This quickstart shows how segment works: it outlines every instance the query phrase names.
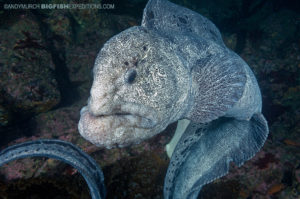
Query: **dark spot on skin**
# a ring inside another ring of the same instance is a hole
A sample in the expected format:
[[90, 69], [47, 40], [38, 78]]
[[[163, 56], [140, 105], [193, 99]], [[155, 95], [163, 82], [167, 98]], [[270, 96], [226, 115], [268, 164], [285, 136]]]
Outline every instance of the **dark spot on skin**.
[[147, 61], [144, 59], [140, 61], [139, 64], [143, 64]]
[[137, 57], [133, 57], [132, 62], [131, 62], [133, 66], [133, 67], [137, 67], [138, 63], [138, 58]]
[[133, 83], [137, 75], [137, 73], [135, 69], [129, 69], [126, 74], [125, 77], [125, 79], [126, 83], [131, 84]]
[[124, 63], [127, 67], [129, 64], [126, 60]]
[[181, 17], [178, 17], [179, 21], [182, 23], [187, 24], [187, 20]]
[[143, 86], [143, 90], [148, 93], [149, 93], [153, 92], [153, 88], [152, 90], [151, 85], [149, 82], [146, 82]]
[[189, 140], [190, 139], [185, 139], [184, 142], [185, 145]]
[[141, 29], [141, 30], [146, 33], [148, 33], [148, 31], [144, 28]]
[[195, 135], [199, 136], [203, 131], [203, 130], [204, 129], [200, 128], [196, 130]]
[[124, 42], [129, 40], [129, 35], [125, 34], [126, 35], [122, 35], [121, 39], [123, 40], [121, 41], [125, 41]]
[[217, 37], [216, 33], [214, 31], [210, 30], [208, 31], [215, 37]]
[[148, 20], [150, 20], [154, 18], [154, 14], [153, 11], [150, 11], [147, 16], [148, 18]]
[[148, 74], [146, 75], [150, 74], [150, 72], [149, 68], [145, 68], [145, 74]]
[[[182, 155], [180, 156], [185, 156], [188, 151], [190, 148], [191, 147], [189, 147], [185, 148], [183, 151], [182, 150], [180, 154]], [[185, 141], [187, 141], [186, 139]]]

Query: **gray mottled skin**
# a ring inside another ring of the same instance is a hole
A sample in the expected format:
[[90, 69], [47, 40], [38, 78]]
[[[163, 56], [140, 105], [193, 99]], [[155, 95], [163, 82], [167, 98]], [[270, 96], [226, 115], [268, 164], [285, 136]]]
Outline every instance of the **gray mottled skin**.
[[[84, 137], [96, 145], [110, 148], [114, 146], [126, 146], [134, 143], [138, 143], [164, 130], [168, 124], [183, 118], [199, 123], [205, 123], [226, 115], [242, 119], [250, 119], [252, 114], [261, 110], [261, 98], [257, 83], [248, 65], [235, 54], [224, 46], [218, 29], [207, 19], [196, 13], [181, 7], [182, 11], [176, 12], [179, 6], [165, 1], [149, 1], [144, 13], [142, 26], [130, 28], [113, 37], [104, 45], [96, 59], [94, 70], [94, 81], [90, 92], [91, 94], [87, 107], [82, 109], [79, 130]], [[126, 82], [126, 77], [131, 70], [136, 70], [136, 78], [132, 84]], [[167, 4], [165, 8], [157, 4]]]
[[241, 166], [247, 160], [251, 159], [255, 154], [263, 145], [267, 137], [268, 128], [267, 123], [262, 114], [258, 113], [252, 116], [250, 120], [240, 120], [228, 117], [222, 117], [209, 123], [200, 125], [194, 124], [189, 125], [185, 132], [178, 143], [172, 156], [165, 180], [164, 193], [164, 198], [180, 199], [185, 198], [197, 198], [199, 192], [202, 186], [215, 180], [227, 174], [229, 170], [229, 164], [232, 160], [237, 166]]
[[[189, 97], [191, 88], [192, 77], [186, 62], [179, 53], [175, 53], [178, 47], [177, 44], [163, 37], [154, 31], [149, 30], [144, 27], [133, 27], [110, 39], [101, 50], [96, 60], [94, 70], [94, 81], [91, 90], [91, 95], [87, 107], [83, 108], [81, 112], [81, 119], [79, 123], [79, 130], [82, 135], [93, 143], [99, 146], [104, 146], [108, 148], [115, 146], [124, 146], [142, 141], [164, 130], [170, 123], [182, 118], [187, 111], [191, 106]], [[136, 71], [136, 77], [133, 83], [127, 83], [127, 77], [133, 69]]]
[[219, 31], [212, 22], [197, 13], [164, 0], [150, 0], [145, 8], [141, 26], [129, 28], [109, 40], [100, 51], [96, 60], [93, 72], [94, 79], [87, 106], [81, 110], [81, 117], [78, 127], [81, 135], [98, 146], [109, 148], [116, 146], [120, 147], [138, 143], [159, 133], [171, 123], [181, 119], [187, 119], [191, 121], [175, 148], [165, 180], [164, 197], [181, 199], [188, 198], [196, 198], [202, 186], [227, 173], [230, 160], [239, 165], [249, 159], [261, 148], [268, 134], [268, 125], [261, 112], [261, 94], [256, 80], [249, 66], [236, 54], [227, 48], [223, 42]]
[[47, 157], [57, 159], [62, 161], [71, 165], [79, 171], [82, 175], [86, 181], [90, 190], [90, 194], [93, 199], [98, 199], [105, 198], [106, 193], [104, 185], [104, 177], [102, 172], [97, 163], [89, 156], [74, 145], [68, 142], [63, 141], [59, 140], [37, 140], [23, 143], [9, 147], [5, 149], [0, 152], [0, 166], [13, 160], [22, 158], [39, 156], [40, 157]]

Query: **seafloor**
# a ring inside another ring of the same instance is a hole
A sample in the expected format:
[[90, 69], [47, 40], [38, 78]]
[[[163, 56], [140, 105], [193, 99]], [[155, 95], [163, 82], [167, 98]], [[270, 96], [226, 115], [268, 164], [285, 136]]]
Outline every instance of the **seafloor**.
[[[107, 198], [126, 199], [141, 198], [162, 199], [163, 184], [168, 162], [164, 147], [172, 137], [176, 124], [171, 125], [159, 135], [136, 146], [109, 150], [97, 148], [80, 136], [77, 129], [80, 108], [86, 104], [92, 81], [91, 71], [97, 53], [106, 40], [126, 28], [140, 24], [145, 0], [125, 1], [112, 1], [101, 2], [103, 3], [114, 3], [115, 9], [108, 10], [0, 10], [0, 143], [1, 149], [14, 144], [42, 138], [52, 138], [70, 141], [80, 147], [97, 161], [103, 170], [108, 193]], [[204, 199], [300, 199], [300, 46], [300, 7], [297, 1], [274, 0], [270, 1], [260, 0], [204, 1], [172, 1], [179, 3], [200, 13], [212, 20], [219, 27], [226, 44], [240, 55], [252, 68], [258, 80], [263, 95], [263, 113], [269, 122], [270, 134], [262, 150], [252, 159], [239, 168], [232, 165], [228, 175], [204, 187], [199, 198]], [[0, 199], [71, 198], [90, 198], [86, 184], [78, 172], [66, 164], [52, 159], [40, 158], [15, 160], [0, 169]], [[97, 2], [91, 0], [86, 2]]]

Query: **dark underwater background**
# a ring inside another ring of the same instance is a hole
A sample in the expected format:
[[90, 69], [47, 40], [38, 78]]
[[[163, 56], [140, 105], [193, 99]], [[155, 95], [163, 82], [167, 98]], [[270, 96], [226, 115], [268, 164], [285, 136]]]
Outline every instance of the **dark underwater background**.
[[[177, 124], [172, 124], [163, 132], [157, 136], [138, 145], [121, 149], [106, 150], [95, 147], [80, 136], [77, 129], [80, 108], [86, 104], [92, 81], [91, 71], [97, 54], [104, 43], [112, 36], [130, 27], [141, 23], [143, 9], [147, 2], [146, 0], [58, 1], [30, 1], [30, 3], [98, 3], [115, 5], [113, 9], [87, 9], [77, 10], [73, 9], [59, 10], [25, 9], [9, 10], [4, 8], [5, 1], [0, 1], [1, 6], [0, 15], [0, 150], [17, 143], [43, 138], [60, 139], [74, 143], [94, 158], [103, 170], [107, 192], [107, 198], [126, 199], [158, 199], [162, 198], [163, 183], [169, 161], [163, 147], [170, 141]], [[230, 174], [203, 187], [199, 198], [204, 199], [300, 199], [300, 42], [300, 0], [294, 0], [171, 0], [173, 2], [191, 9], [209, 18], [219, 29], [227, 46], [239, 54], [249, 65], [254, 72], [260, 85], [263, 99], [263, 113], [268, 121], [270, 130], [269, 137], [261, 151], [252, 159], [239, 168], [231, 164]], [[68, 165], [56, 160], [44, 158], [29, 158], [14, 161], [0, 168], [0, 199], [33, 199], [44, 198], [65, 199], [90, 198], [87, 186], [79, 173]]]

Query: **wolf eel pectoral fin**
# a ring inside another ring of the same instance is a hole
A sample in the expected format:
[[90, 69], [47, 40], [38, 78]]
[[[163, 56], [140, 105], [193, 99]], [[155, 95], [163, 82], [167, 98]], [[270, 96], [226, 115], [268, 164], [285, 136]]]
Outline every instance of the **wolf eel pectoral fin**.
[[90, 192], [91, 197], [94, 199], [101, 199], [105, 198], [106, 192], [104, 184], [104, 177], [102, 171], [95, 161], [88, 155], [76, 146], [71, 143], [65, 141], [45, 139], [41, 140], [31, 141], [11, 146], [7, 148], [0, 152], [0, 166], [13, 160], [21, 158], [41, 156], [39, 157], [47, 157], [60, 160], [72, 166], [78, 170], [84, 178], [88, 185]]
[[255, 113], [249, 121], [245, 120], [238, 120], [234, 118], [228, 118], [222, 117], [207, 124], [199, 125], [194, 123], [190, 123], [185, 132], [178, 143], [172, 156], [165, 180], [164, 193], [164, 199], [178, 199], [180, 198], [191, 199], [197, 198], [202, 186], [210, 182], [227, 174], [229, 170], [229, 164], [232, 160], [236, 165], [240, 166], [255, 155], [263, 145], [268, 135], [268, 128], [266, 120], [261, 113]]

